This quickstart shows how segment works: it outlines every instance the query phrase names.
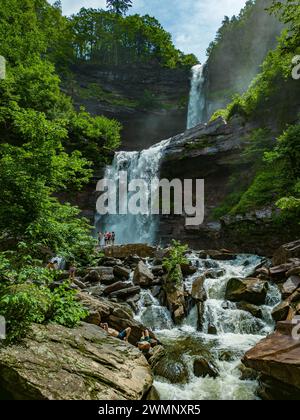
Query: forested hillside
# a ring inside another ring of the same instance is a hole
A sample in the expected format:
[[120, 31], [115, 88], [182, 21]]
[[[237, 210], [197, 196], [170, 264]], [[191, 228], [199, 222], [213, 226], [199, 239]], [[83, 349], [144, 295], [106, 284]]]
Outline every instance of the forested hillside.
[[[216, 210], [216, 214], [226, 214], [229, 210], [230, 214], [244, 213], [259, 208], [268, 207], [274, 210], [274, 217], [282, 226], [287, 222], [298, 223], [300, 206], [299, 195], [300, 168], [299, 164], [300, 140], [299, 112], [300, 108], [300, 83], [297, 76], [297, 57], [300, 51], [300, 8], [293, 2], [289, 1], [286, 5], [280, 2], [273, 2], [273, 7], [268, 11], [279, 18], [286, 27], [281, 36], [275, 49], [270, 51], [263, 64], [260, 74], [254, 79], [249, 88], [244, 94], [235, 97], [225, 110], [216, 112], [213, 118], [222, 115], [229, 121], [235, 118], [239, 118], [246, 124], [252, 124], [254, 129], [249, 139], [249, 145], [246, 152], [241, 155], [241, 162], [247, 165], [249, 169], [247, 175], [241, 177], [240, 173], [233, 174], [231, 182], [231, 193], [222, 207]], [[281, 212], [277, 213], [279, 207]]]
[[244, 93], [247, 89], [252, 80], [260, 70], [260, 67], [268, 52], [276, 46], [278, 38], [284, 25], [275, 16], [270, 14], [267, 9], [271, 6], [272, 0], [249, 0], [237, 16], [230, 17], [225, 16], [221, 26], [218, 30], [214, 41], [212, 41], [207, 51], [206, 77], [205, 88], [207, 117], [210, 117], [215, 110], [226, 105], [230, 102], [233, 95]]

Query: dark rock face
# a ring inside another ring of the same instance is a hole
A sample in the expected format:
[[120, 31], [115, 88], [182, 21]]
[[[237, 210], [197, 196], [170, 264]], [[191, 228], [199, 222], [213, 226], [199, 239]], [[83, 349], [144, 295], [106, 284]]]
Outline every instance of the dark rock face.
[[264, 304], [266, 297], [268, 289], [268, 282], [264, 281], [255, 278], [253, 279], [249, 278], [247, 279], [233, 278], [227, 283], [226, 295], [226, 299], [235, 302], [240, 302], [244, 301], [256, 305]]
[[259, 393], [262, 398], [270, 400], [277, 399], [300, 399], [300, 341], [297, 337], [293, 337], [292, 332], [295, 327], [299, 333], [300, 326], [288, 321], [278, 323], [276, 332], [272, 334], [260, 342], [253, 348], [247, 352], [242, 361], [246, 366], [255, 370], [261, 375], [260, 391]]
[[186, 226], [185, 217], [173, 215], [161, 217], [160, 225], [161, 239], [162, 243], [167, 244], [174, 238], [179, 238], [182, 242], [187, 243], [194, 249], [228, 248], [234, 252], [243, 252], [271, 256], [274, 252], [284, 241], [288, 242], [300, 236], [300, 225], [286, 226], [284, 230], [278, 231], [278, 226], [272, 222], [273, 208], [261, 208], [243, 215], [227, 216], [219, 220], [214, 217], [213, 210], [223, 203], [229, 192], [229, 181], [234, 169], [245, 175], [249, 173], [249, 167], [245, 166], [240, 157], [248, 142], [249, 135], [256, 126], [235, 119], [229, 123], [220, 118], [211, 123], [198, 125], [194, 128], [172, 138], [163, 158], [161, 168], [161, 178], [174, 179], [205, 179], [205, 219], [203, 224], [199, 226]]
[[211, 362], [202, 357], [200, 357], [194, 360], [194, 372], [195, 376], [200, 377], [205, 377], [207, 376], [215, 378], [218, 377], [219, 373], [217, 367]]
[[[183, 131], [186, 127], [188, 98], [190, 87], [190, 69], [170, 69], [158, 67], [152, 64], [135, 66], [99, 68], [99, 66], [88, 64], [73, 69], [78, 88], [72, 90], [68, 89], [78, 107], [84, 105], [89, 112], [94, 115], [103, 115], [107, 117], [116, 119], [122, 123], [124, 127], [122, 134], [122, 150], [140, 150], [145, 149], [157, 142]], [[142, 102], [146, 91], [150, 92], [157, 99], [155, 109], [147, 109]], [[97, 95], [97, 90], [101, 90], [105, 93]]]

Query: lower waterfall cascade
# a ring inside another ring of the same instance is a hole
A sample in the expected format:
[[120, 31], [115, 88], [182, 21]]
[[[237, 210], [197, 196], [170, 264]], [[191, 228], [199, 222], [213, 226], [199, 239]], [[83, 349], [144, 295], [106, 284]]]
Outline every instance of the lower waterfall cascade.
[[[193, 281], [207, 270], [208, 265], [217, 270], [222, 270], [222, 276], [215, 279], [207, 278], [204, 285], [208, 298], [205, 304], [203, 331], [197, 331], [197, 312], [195, 306], [180, 326], [175, 326], [167, 308], [160, 305], [158, 299], [154, 298], [150, 290], [144, 289], [142, 292], [136, 319], [153, 330], [158, 338], [170, 352], [179, 352], [178, 360], [187, 366], [189, 379], [187, 383], [179, 384], [170, 383], [167, 379], [160, 377], [155, 377], [155, 386], [162, 400], [249, 400], [258, 399], [255, 393], [259, 383], [255, 380], [241, 380], [239, 367], [244, 353], [272, 331], [275, 325], [271, 315], [272, 310], [280, 301], [280, 292], [275, 284], [269, 284], [269, 289], [265, 305], [261, 306], [263, 317], [259, 319], [254, 317], [248, 312], [237, 309], [236, 304], [231, 302], [225, 302], [225, 293], [227, 284], [230, 278], [235, 277], [246, 278], [263, 259], [252, 255], [240, 255], [234, 260], [226, 261], [204, 260], [199, 258], [195, 252], [188, 256], [190, 260], [198, 269], [196, 273], [186, 278], [184, 284], [187, 291], [191, 290]], [[201, 378], [195, 376], [193, 370], [193, 360], [204, 353], [209, 353], [219, 372], [218, 378], [207, 377]], [[216, 336], [208, 333], [210, 324], [216, 328]]]

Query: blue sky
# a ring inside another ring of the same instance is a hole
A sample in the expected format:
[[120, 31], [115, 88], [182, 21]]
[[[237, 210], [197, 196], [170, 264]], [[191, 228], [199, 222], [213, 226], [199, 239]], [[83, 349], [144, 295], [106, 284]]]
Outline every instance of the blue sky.
[[[207, 47], [214, 38], [215, 34], [221, 23], [225, 15], [231, 16], [239, 13], [240, 9], [244, 6], [246, 0], [133, 0], [134, 7], [132, 8], [130, 13], [148, 14], [156, 17], [161, 23], [172, 35], [176, 47], [187, 53], [193, 53], [197, 55], [201, 62], [205, 61]], [[69, 15], [76, 12], [82, 7], [104, 8], [106, 4], [106, 0], [62, 0], [63, 10], [64, 14]]]

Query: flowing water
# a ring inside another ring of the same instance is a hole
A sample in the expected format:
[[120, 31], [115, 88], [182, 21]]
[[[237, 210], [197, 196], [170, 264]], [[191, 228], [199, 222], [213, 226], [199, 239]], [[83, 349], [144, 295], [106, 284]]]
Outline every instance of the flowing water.
[[[154, 244], [156, 236], [157, 226], [159, 219], [159, 215], [152, 215], [150, 211], [150, 196], [151, 192], [150, 187], [152, 180], [159, 175], [160, 163], [165, 148], [169, 144], [170, 140], [166, 140], [148, 149], [138, 152], [120, 152], [116, 153], [112, 165], [106, 168], [105, 178], [113, 180], [117, 182], [117, 194], [119, 194], [119, 186], [118, 182], [120, 177], [120, 171], [127, 171], [128, 184], [133, 180], [145, 180], [149, 186], [146, 198], [148, 204], [148, 211], [143, 214], [109, 215], [104, 216], [96, 215], [96, 225], [98, 230], [103, 232], [108, 231], [115, 232], [116, 236], [116, 243], [123, 244], [145, 243]], [[131, 196], [129, 193], [127, 203]]]
[[[198, 267], [197, 273], [185, 279], [185, 289], [190, 290], [194, 280], [205, 272], [208, 267], [218, 272], [220, 277], [213, 279], [206, 279], [204, 286], [208, 296], [205, 306], [203, 332], [197, 331], [197, 312], [195, 307], [190, 313], [181, 326], [174, 326], [168, 310], [160, 305], [157, 299], [152, 296], [150, 291], [144, 290], [139, 305], [139, 312], [136, 318], [155, 331], [160, 341], [186, 365], [189, 373], [189, 381], [184, 384], [174, 384], [161, 377], [156, 378], [155, 385], [162, 399], [169, 400], [212, 400], [233, 399], [237, 400], [256, 399], [255, 393], [258, 383], [254, 380], [241, 380], [239, 367], [244, 353], [274, 329], [274, 325], [271, 315], [272, 308], [280, 301], [280, 293], [276, 285], [270, 285], [266, 305], [262, 306], [263, 319], [254, 318], [250, 313], [237, 309], [235, 303], [225, 302], [225, 293], [228, 280], [233, 277], [247, 277], [262, 260], [258, 256], [241, 255], [235, 260], [227, 261], [200, 260], [195, 253], [189, 257], [194, 266]], [[193, 368], [193, 362], [196, 357], [208, 353], [213, 359], [219, 371], [219, 376], [215, 379], [210, 377], [199, 378], [194, 375]], [[208, 329], [212, 324], [216, 329], [216, 335], [208, 335]]]
[[200, 123], [204, 122], [205, 99], [204, 90], [204, 85], [205, 79], [204, 74], [205, 64], [203, 65], [197, 65], [192, 68], [192, 75], [190, 95], [189, 100], [188, 113], [187, 128], [189, 129], [194, 127]]

